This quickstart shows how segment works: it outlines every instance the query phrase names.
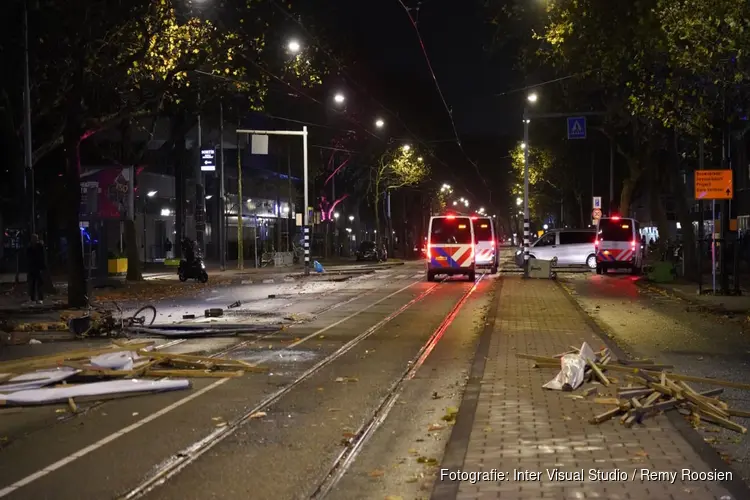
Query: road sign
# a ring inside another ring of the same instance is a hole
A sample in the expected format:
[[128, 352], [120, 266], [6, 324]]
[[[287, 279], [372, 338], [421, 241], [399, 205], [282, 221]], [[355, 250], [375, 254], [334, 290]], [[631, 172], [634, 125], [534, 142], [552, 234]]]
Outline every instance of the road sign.
[[601, 218], [602, 217], [602, 213], [601, 209], [597, 208], [596, 208], [592, 210], [592, 218], [595, 220], [597, 220]]
[[600, 197], [593, 197], [593, 201], [592, 205], [593, 209], [601, 209], [602, 207], [601, 202], [602, 198]]
[[215, 149], [201, 149], [201, 171], [216, 171], [216, 163], [215, 161], [216, 153]]
[[586, 139], [587, 132], [586, 131], [586, 117], [567, 117], [567, 125], [568, 139]]
[[727, 200], [733, 198], [733, 181], [732, 170], [726, 169], [721, 170], [695, 170], [695, 198], [699, 200]]

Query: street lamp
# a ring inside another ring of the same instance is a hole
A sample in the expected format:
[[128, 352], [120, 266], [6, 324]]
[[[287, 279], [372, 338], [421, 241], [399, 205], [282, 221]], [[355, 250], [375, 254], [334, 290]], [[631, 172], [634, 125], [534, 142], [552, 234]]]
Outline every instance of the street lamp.
[[294, 40], [290, 40], [287, 46], [287, 47], [289, 51], [290, 52], [294, 54], [298, 53], [301, 49], [301, 47], [298, 41]]
[[338, 220], [340, 216], [340, 213], [338, 212], [334, 212], [333, 217], [334, 215], [334, 219]]
[[409, 144], [406, 144], [402, 146], [402, 149], [407, 152], [410, 151], [411, 147]]
[[423, 157], [421, 156], [420, 155], [417, 159], [418, 162], [422, 162], [423, 161]]
[[526, 148], [526, 143], [524, 142], [522, 142], [520, 146], [522, 150], [525, 150]]
[[352, 215], [349, 216], [349, 220], [350, 222], [354, 221], [355, 217]]
[[529, 127], [530, 123], [529, 104], [537, 103], [538, 97], [536, 93], [532, 93], [527, 96], [527, 102], [524, 107], [523, 123], [524, 129], [524, 133], [522, 146], [524, 153], [524, 194], [523, 198], [524, 232], [524, 238], [523, 242], [524, 246], [524, 276], [528, 278], [528, 261], [529, 255], [530, 233], [529, 195]]
[[523, 199], [521, 197], [517, 197], [516, 200], [516, 204], [517, 206], [521, 206], [523, 203]]
[[453, 201], [453, 206], [457, 206], [458, 202], [457, 201]]
[[379, 118], [375, 122], [375, 126], [380, 129], [381, 128], [383, 128], [385, 124], [384, 120]]
[[543, 228], [545, 231], [548, 230], [549, 227], [548, 224], [544, 224], [543, 227]]
[[212, 196], [214, 195], [207, 195], [206, 194], [205, 199], [208, 200], [212, 199]]
[[345, 100], [345, 96], [343, 94], [339, 93], [337, 93], [336, 95], [335, 93], [334, 99], [335, 103], [339, 104], [343, 104]]
[[147, 194], [148, 197], [152, 198], [156, 195], [158, 191], [154, 191], [149, 191]]

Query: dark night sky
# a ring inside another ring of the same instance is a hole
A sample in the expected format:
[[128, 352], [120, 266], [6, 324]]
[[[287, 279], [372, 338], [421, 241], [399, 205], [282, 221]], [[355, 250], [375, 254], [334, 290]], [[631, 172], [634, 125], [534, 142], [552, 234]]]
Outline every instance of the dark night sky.
[[[514, 53], [496, 53], [492, 61], [485, 47], [489, 41], [488, 25], [479, 0], [424, 0], [419, 11], [418, 25], [439, 83], [448, 105], [452, 107], [454, 119], [461, 135], [501, 135], [518, 133], [508, 123], [507, 116], [515, 103], [509, 98], [498, 98], [494, 94], [508, 89], [513, 75]], [[396, 73], [418, 88], [433, 109], [431, 115], [439, 120], [440, 136], [430, 139], [449, 139], [453, 136], [449, 118], [430, 74], [415, 31], [398, 0], [328, 0], [331, 15], [338, 27], [336, 37], [347, 41], [347, 47], [355, 56], [360, 64], [375, 72]], [[384, 95], [384, 101], [398, 101], [387, 94], [398, 93], [398, 89], [380, 89], [361, 81], [369, 92]], [[418, 1], [405, 0], [414, 15]]]

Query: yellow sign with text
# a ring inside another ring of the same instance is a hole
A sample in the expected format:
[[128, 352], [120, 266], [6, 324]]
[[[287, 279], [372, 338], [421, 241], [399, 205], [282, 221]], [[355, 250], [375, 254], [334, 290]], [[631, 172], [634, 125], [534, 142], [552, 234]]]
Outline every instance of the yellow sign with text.
[[728, 200], [733, 198], [733, 181], [732, 170], [725, 169], [723, 170], [695, 170], [695, 198], [698, 200]]

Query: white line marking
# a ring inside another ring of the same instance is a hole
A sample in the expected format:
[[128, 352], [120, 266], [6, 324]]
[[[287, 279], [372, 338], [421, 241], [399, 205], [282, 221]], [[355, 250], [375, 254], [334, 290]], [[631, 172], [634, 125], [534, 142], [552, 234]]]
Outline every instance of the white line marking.
[[393, 279], [400, 280], [398, 279], [403, 279], [408, 277], [408, 275], [400, 274], [402, 275], [398, 275]]
[[251, 280], [243, 280], [242, 279], [241, 284], [246, 285], [253, 284], [253, 281]]
[[272, 284], [274, 283], [274, 279], [265, 279], [261, 282], [264, 284]]
[[120, 437], [137, 429], [163, 415], [191, 401], [230, 380], [230, 378], [219, 379], [219, 380], [176, 402], [110, 435], [105, 437], [94, 443], [26, 477], [0, 490], [0, 497], [7, 496], [16, 490], [33, 482], [98, 449]]
[[[127, 434], [212, 390], [229, 381], [230, 377], [219, 380], [176, 402], [94, 443], [32, 474], [0, 490], [0, 498], [7, 496], [16, 490], [31, 483], [100, 448], [120, 437]], [[323, 328], [293, 343], [287, 345], [284, 349], [291, 349], [347, 321], [406, 290], [417, 283], [410, 284]], [[268, 356], [260, 359], [256, 364], [260, 364], [275, 355], [270, 353]]]

